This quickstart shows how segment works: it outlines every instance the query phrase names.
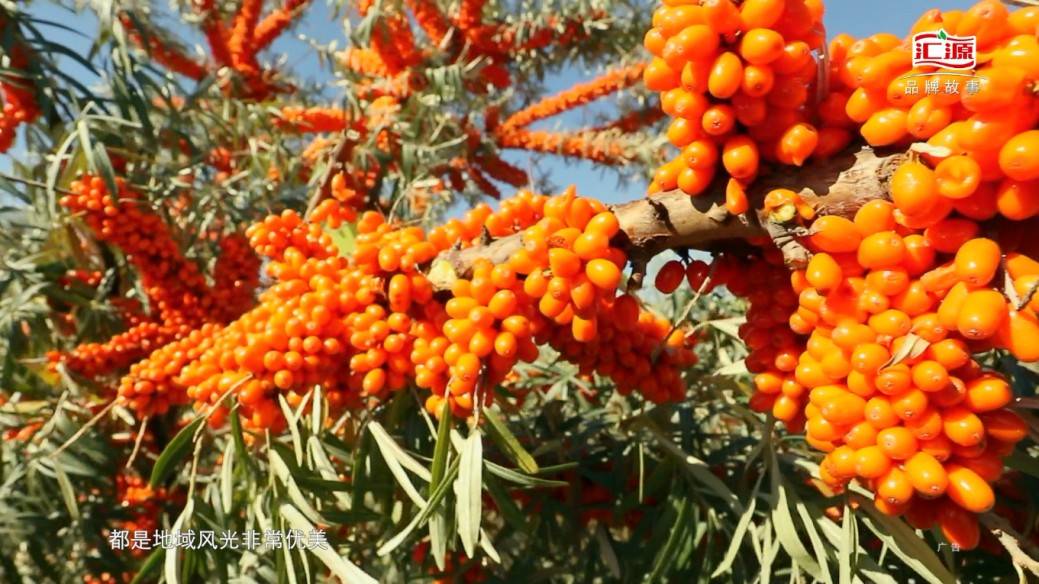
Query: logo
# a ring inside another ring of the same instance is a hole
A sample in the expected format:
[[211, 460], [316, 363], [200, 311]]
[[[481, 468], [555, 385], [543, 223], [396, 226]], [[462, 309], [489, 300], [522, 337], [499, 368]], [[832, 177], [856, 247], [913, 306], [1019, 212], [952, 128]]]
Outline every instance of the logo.
[[942, 68], [958, 70], [973, 69], [976, 65], [976, 36], [957, 37], [948, 35], [943, 28], [935, 32], [931, 31], [918, 33], [913, 36], [913, 56], [912, 63], [914, 67], [923, 66], [934, 66]]

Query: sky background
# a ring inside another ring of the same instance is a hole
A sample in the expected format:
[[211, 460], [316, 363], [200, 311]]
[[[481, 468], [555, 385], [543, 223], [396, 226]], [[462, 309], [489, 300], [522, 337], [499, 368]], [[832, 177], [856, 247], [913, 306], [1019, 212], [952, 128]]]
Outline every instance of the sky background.
[[[825, 20], [829, 35], [844, 32], [858, 38], [882, 31], [905, 35], [914, 21], [925, 11], [936, 6], [945, 10], [968, 8], [973, 2], [966, 0], [829, 0]], [[331, 78], [320, 66], [310, 44], [326, 46], [335, 42], [337, 50], [344, 48], [346, 39], [341, 18], [336, 17], [323, 0], [313, 0], [305, 15], [290, 33], [282, 36], [261, 58], [269, 60], [284, 54], [288, 65], [302, 78], [320, 82]], [[617, 174], [583, 161], [566, 161], [558, 157], [544, 156], [538, 164], [557, 186], [576, 185], [579, 192], [614, 204], [643, 196], [646, 180], [619, 180]], [[27, 9], [37, 18], [56, 22], [82, 32], [82, 36], [42, 25], [49, 37], [81, 55], [86, 55], [98, 25], [97, 20], [90, 11], [76, 13], [54, 3], [36, 0]], [[592, 121], [593, 116], [615, 109], [616, 100], [605, 98], [581, 111], [572, 111], [541, 124], [546, 129], [577, 128]], [[597, 72], [573, 67], [545, 80], [549, 91], [555, 92], [592, 78]], [[180, 35], [185, 44], [202, 55], [203, 39], [196, 29], [169, 19], [159, 21]], [[97, 79], [70, 59], [65, 59], [62, 67], [88, 85]], [[0, 155], [0, 171], [9, 170], [12, 156], [21, 159], [28, 155], [19, 143], [8, 155]], [[528, 154], [520, 152], [507, 152], [505, 158], [525, 168], [529, 163]], [[158, 13], [169, 13], [165, 2], [152, 3]]]

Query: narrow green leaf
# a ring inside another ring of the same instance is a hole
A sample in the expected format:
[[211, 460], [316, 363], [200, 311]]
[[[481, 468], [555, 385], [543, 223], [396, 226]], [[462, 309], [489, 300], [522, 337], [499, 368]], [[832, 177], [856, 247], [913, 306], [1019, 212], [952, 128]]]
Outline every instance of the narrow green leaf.
[[318, 384], [313, 391], [313, 397], [311, 419], [311, 433], [315, 436], [320, 435], [324, 424], [323, 402], [322, 387]]
[[224, 514], [230, 514], [233, 503], [233, 493], [234, 489], [233, 476], [235, 453], [235, 445], [233, 440], [227, 440], [224, 450], [223, 457], [221, 464], [220, 483], [220, 490], [222, 507]]
[[[314, 546], [311, 552], [342, 582], [372, 584], [378, 584], [376, 580], [345, 558], [341, 556], [330, 546]], [[305, 533], [309, 533], [315, 528], [301, 512], [286, 502], [280, 506], [280, 512], [283, 518], [295, 529], [301, 530]]]
[[284, 395], [279, 393], [278, 396], [280, 408], [286, 420], [288, 429], [291, 437], [296, 463], [303, 464], [303, 457], [302, 442], [298, 426], [298, 420], [285, 398]]
[[369, 429], [379, 444], [380, 448], [386, 447], [399, 462], [401, 466], [409, 470], [427, 483], [431, 480], [430, 470], [417, 461], [393, 440], [392, 438], [378, 422], [373, 421], [368, 424]]
[[909, 567], [924, 579], [934, 584], [942, 584], [956, 581], [955, 577], [948, 570], [929, 545], [914, 532], [914, 530], [901, 520], [887, 516], [875, 509], [872, 502], [861, 497], [854, 497], [860, 501], [860, 508], [867, 512], [862, 518], [863, 523], [897, 556]]
[[688, 498], [683, 498], [677, 502], [678, 506], [677, 516], [664, 547], [659, 551], [654, 561], [653, 568], [646, 581], [650, 584], [655, 582], [666, 581], [664, 577], [670, 568], [679, 544], [688, 532], [690, 522], [691, 504]]
[[[868, 554], [861, 546], [857, 534], [857, 520], [854, 529], [854, 547], [856, 557], [853, 564], [853, 581], [857, 582], [861, 581], [856, 572], [876, 584], [898, 584], [896, 580], [884, 571]], [[824, 518], [817, 522], [818, 527], [824, 532], [827, 538], [835, 540], [841, 537], [844, 531], [828, 519]]]
[[458, 531], [466, 556], [473, 558], [480, 533], [483, 454], [482, 437], [477, 428], [472, 428], [460, 454], [459, 474], [454, 486], [456, 499]]
[[501, 559], [490, 538], [484, 529], [480, 528], [480, 536], [479, 543], [480, 547], [491, 561], [501, 564]]
[[570, 484], [564, 481], [550, 480], [523, 474], [489, 461], [485, 461], [485, 465], [489, 473], [509, 482], [526, 487], [538, 487], [549, 488], [564, 487]]
[[528, 528], [527, 521], [523, 513], [510, 495], [499, 481], [494, 475], [490, 473], [483, 478], [487, 490], [506, 523], [516, 530], [523, 533], [527, 532]]
[[506, 424], [492, 408], [483, 408], [483, 413], [488, 423], [486, 426], [492, 439], [523, 471], [529, 474], [535, 474], [539, 470], [536, 462], [527, 450], [523, 448], [519, 441]]
[[[431, 494], [443, 481], [445, 471], [451, 449], [451, 433], [453, 417], [450, 412], [448, 400], [444, 400], [441, 409], [431, 469], [431, 480], [426, 494]], [[438, 569], [442, 570], [446, 569], [446, 556], [448, 540], [448, 531], [447, 512], [442, 508], [438, 507], [433, 513], [430, 519], [428, 528], [431, 551]]]
[[711, 470], [710, 466], [703, 461], [685, 452], [672, 441], [649, 418], [643, 418], [640, 422], [658, 442], [681, 466], [691, 476], [729, 504], [737, 512], [743, 513], [743, 506], [733, 492]]
[[313, 507], [303, 494], [298, 485], [292, 476], [289, 468], [284, 459], [277, 453], [276, 449], [272, 448], [268, 450], [271, 468], [279, 479], [285, 485], [289, 498], [296, 506], [311, 521], [315, 523], [322, 522], [321, 516]]
[[760, 475], [751, 494], [749, 504], [739, 520], [733, 533], [731, 542], [722, 561], [711, 575], [712, 579], [726, 573], [730, 570], [735, 559], [742, 545], [743, 540], [752, 522], [757, 503], [757, 498], [764, 475]]
[[439, 484], [443, 477], [447, 465], [448, 455], [451, 449], [450, 433], [451, 433], [453, 417], [451, 415], [448, 400], [444, 400], [439, 419], [436, 440], [433, 457], [431, 465], [431, 477], [428, 492], [432, 492]]
[[817, 530], [811, 513], [806, 505], [791, 491], [790, 495], [793, 502], [804, 525], [804, 530], [807, 534], [814, 550], [815, 554], [815, 558], [819, 565], [822, 579], [829, 584], [833, 584], [829, 568], [828, 556], [828, 552], [822, 541]]
[[143, 584], [161, 564], [165, 554], [163, 548], [155, 548], [141, 565], [129, 584]]
[[[411, 460], [415, 465], [420, 464], [405, 453], [377, 422], [369, 422], [369, 429], [390, 471], [398, 483], [413, 502], [421, 507], [427, 503], [419, 493], [404, 469], [407, 460]], [[427, 473], [427, 480], [431, 478]]]
[[845, 505], [842, 520], [842, 526], [838, 556], [838, 562], [839, 584], [851, 584], [858, 552], [857, 531], [855, 519], [855, 510], [849, 505]]
[[[806, 570], [816, 579], [821, 579], [821, 571], [819, 565], [800, 540], [798, 528], [790, 509], [791, 504], [790, 495], [784, 479], [780, 478], [773, 483], [772, 501], [773, 505], [771, 515], [777, 539], [779, 543], [796, 565]], [[772, 471], [778, 477], [779, 470], [774, 466]]]
[[58, 484], [63, 498], [71, 518], [75, 520], [79, 519], [80, 515], [75, 493], [71, 483], [65, 471], [57, 460], [53, 466]]
[[188, 424], [177, 433], [158, 457], [153, 466], [149, 484], [154, 488], [158, 487], [177, 466], [187, 453], [191, 446], [193, 436], [195, 432], [203, 422], [203, 418], [199, 417]]
[[115, 173], [106, 149], [103, 143], [98, 142], [94, 144], [94, 162], [96, 163], [97, 169], [105, 183], [108, 191], [113, 198], [117, 197], [119, 192]]
[[[177, 548], [169, 549], [164, 559], [164, 573], [167, 584], [175, 584], [179, 581], [178, 574], [178, 559]], [[191, 517], [193, 511], [194, 503], [194, 499], [189, 499], [183, 510], [175, 521], [171, 528], [171, 533], [177, 533]]]
[[385, 556], [401, 545], [415, 529], [422, 526], [432, 515], [446, 495], [459, 470], [459, 459], [455, 458], [445, 476], [445, 479], [431, 495], [428, 502], [416, 516], [400, 531], [378, 549], [377, 555]]

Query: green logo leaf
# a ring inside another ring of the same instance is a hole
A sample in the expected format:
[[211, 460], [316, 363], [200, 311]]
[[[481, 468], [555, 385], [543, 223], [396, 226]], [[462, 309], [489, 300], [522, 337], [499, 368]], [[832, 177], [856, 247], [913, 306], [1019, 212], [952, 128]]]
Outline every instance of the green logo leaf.
[[947, 39], [947, 35], [943, 28], [938, 31], [938, 38], [943, 41]]

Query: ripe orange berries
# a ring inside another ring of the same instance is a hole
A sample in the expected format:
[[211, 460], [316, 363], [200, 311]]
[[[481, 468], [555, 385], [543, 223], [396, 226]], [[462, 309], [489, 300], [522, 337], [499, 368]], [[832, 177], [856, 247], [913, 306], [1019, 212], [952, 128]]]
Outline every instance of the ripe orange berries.
[[999, 167], [1006, 176], [1017, 181], [1027, 181], [1039, 178], [1039, 130], [1030, 130], [1018, 134], [1002, 145], [999, 154]]
[[657, 274], [655, 281], [655, 286], [660, 293], [669, 294], [675, 291], [682, 282], [685, 276], [685, 270], [681, 262], [675, 260], [671, 260], [662, 267]]
[[964, 243], [956, 253], [955, 260], [956, 275], [962, 281], [973, 287], [978, 287], [986, 285], [991, 281], [999, 267], [1002, 255], [999, 245], [990, 239], [978, 238]]
[[934, 172], [921, 163], [912, 161], [900, 165], [891, 178], [891, 194], [892, 200], [898, 209], [909, 215], [921, 215], [931, 210], [938, 202], [940, 195], [937, 189], [936, 180]]
[[830, 126], [819, 127], [800, 111], [809, 100], [809, 87], [817, 76], [811, 51], [821, 43], [816, 31], [822, 11], [809, 9], [805, 3], [780, 0], [751, 0], [738, 5], [730, 0], [711, 0], [701, 5], [661, 6], [654, 14], [654, 27], [644, 37], [644, 45], [655, 57], [643, 72], [647, 88], [661, 93], [662, 110], [674, 118], [666, 133], [670, 142], [684, 152], [659, 168], [650, 186], [649, 193], [677, 188], [694, 197], [710, 186], [719, 158], [730, 177], [742, 183], [729, 183], [726, 209], [738, 215], [749, 209], [745, 189], [757, 174], [760, 159], [799, 165], [826, 146], [825, 155], [834, 154], [848, 143], [847, 130]]

